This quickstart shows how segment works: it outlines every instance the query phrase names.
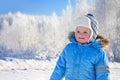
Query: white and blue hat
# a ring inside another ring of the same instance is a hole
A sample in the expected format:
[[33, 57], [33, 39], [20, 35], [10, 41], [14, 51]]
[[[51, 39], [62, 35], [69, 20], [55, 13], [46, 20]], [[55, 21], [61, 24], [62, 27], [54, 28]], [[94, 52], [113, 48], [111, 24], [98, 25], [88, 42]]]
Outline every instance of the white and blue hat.
[[76, 19], [74, 22], [74, 27], [75, 27], [81, 26], [89, 28], [91, 31], [91, 35], [88, 42], [91, 42], [95, 40], [97, 36], [98, 32], [98, 23], [94, 16], [92, 14], [89, 14], [85, 15]]

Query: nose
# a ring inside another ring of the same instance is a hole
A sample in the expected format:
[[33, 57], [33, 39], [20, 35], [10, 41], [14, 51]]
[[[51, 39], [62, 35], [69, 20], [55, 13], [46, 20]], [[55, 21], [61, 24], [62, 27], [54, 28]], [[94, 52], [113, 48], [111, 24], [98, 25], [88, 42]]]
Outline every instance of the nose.
[[85, 34], [80, 33], [79, 36], [83, 36]]

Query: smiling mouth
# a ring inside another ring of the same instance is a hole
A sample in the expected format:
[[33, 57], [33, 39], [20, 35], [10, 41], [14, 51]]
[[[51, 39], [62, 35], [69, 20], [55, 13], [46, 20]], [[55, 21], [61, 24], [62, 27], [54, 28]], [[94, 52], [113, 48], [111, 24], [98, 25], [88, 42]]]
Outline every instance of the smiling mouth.
[[81, 39], [86, 39], [84, 38], [78, 38]]

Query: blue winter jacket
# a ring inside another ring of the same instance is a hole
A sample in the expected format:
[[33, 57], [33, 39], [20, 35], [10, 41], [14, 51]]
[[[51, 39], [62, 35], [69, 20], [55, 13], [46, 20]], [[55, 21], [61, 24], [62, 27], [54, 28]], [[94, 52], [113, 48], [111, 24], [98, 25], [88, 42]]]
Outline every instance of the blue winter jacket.
[[87, 43], [83, 45], [75, 40], [75, 39], [71, 37], [70, 39], [71, 43], [70, 43], [65, 47], [58, 60], [55, 68], [51, 76], [50, 80], [63, 80], [61, 79], [65, 78], [65, 80], [109, 80], [109, 71], [108, 62], [108, 58], [99, 41], [100, 40], [95, 40], [94, 42], [88, 43]]

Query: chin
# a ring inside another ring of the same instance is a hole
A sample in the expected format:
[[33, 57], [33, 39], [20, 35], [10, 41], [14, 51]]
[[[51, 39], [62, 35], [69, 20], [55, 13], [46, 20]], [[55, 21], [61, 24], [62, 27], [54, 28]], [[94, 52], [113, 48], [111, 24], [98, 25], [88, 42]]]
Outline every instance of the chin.
[[88, 42], [84, 42], [78, 41], [83, 44]]

